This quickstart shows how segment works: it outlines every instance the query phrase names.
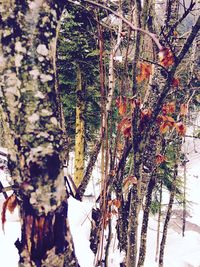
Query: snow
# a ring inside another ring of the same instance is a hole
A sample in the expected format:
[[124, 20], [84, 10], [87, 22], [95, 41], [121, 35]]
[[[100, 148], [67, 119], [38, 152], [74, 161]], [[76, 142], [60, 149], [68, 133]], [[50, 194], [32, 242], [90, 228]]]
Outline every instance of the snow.
[[81, 267], [86, 267], [93, 266], [94, 260], [94, 255], [90, 248], [90, 242], [89, 242], [91, 223], [91, 217], [92, 205], [89, 203], [85, 203], [78, 201], [71, 197], [70, 197], [68, 201], [69, 208], [68, 209], [70, 228], [73, 238], [75, 248], [75, 252], [79, 263]]
[[[69, 199], [69, 221], [75, 247], [76, 254], [81, 267], [93, 267], [95, 258], [93, 253], [90, 249], [90, 245], [89, 240], [91, 224], [91, 212], [94, 205], [88, 201], [80, 202], [71, 197]], [[184, 237], [174, 229], [170, 228], [168, 234], [166, 248], [164, 256], [164, 267], [200, 267], [200, 255], [199, 251], [200, 245], [200, 232], [193, 229], [189, 230], [187, 228]], [[200, 227], [200, 196], [199, 192], [200, 188], [200, 179], [199, 175], [200, 171], [199, 157], [200, 144], [200, 140], [197, 139], [191, 142], [191, 138], [187, 138], [182, 150], [189, 154], [187, 156], [189, 160], [187, 164], [187, 199], [190, 203], [187, 208], [190, 213], [191, 217], [187, 217], [187, 221]], [[1, 252], [0, 265], [7, 267], [17, 267], [18, 257], [17, 249], [15, 248], [14, 243], [20, 236], [20, 224], [17, 210], [15, 210], [14, 214], [10, 214], [7, 210], [7, 221], [5, 225], [5, 233], [0, 229], [0, 244]], [[155, 262], [157, 218], [152, 216], [149, 222], [149, 227], [147, 239], [147, 255], [144, 267], [157, 267], [159, 263]], [[109, 261], [109, 267], [118, 267], [120, 262], [123, 260], [123, 256], [117, 248], [117, 239], [116, 234], [114, 234], [111, 243]], [[93, 178], [87, 191], [87, 194], [91, 194], [94, 189], [99, 192], [98, 183], [101, 176], [97, 169], [93, 174]], [[0, 170], [0, 176], [4, 186], [9, 184], [6, 181], [6, 174]], [[0, 209], [3, 201], [3, 195], [0, 193]], [[162, 226], [160, 236], [162, 235]], [[175, 220], [175, 216], [173, 216], [173, 220]], [[142, 216], [140, 220], [141, 223]]]

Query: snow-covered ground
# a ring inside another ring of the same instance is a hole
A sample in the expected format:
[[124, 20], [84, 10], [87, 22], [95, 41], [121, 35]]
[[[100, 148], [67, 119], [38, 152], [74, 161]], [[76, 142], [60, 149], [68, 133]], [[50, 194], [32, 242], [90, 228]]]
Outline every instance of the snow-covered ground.
[[[191, 142], [191, 138], [187, 138], [183, 149], [184, 149], [190, 162], [187, 163], [187, 198], [190, 202], [188, 209], [190, 216], [187, 217], [188, 227], [186, 226], [185, 236], [182, 238], [181, 229], [181, 219], [175, 221], [178, 227], [173, 227], [169, 229], [164, 260], [164, 267], [200, 267], [200, 255], [199, 251], [200, 245], [200, 176], [200, 141], [198, 138]], [[91, 223], [91, 217], [92, 203], [82, 203], [70, 197], [69, 202], [69, 220], [75, 245], [76, 254], [81, 267], [94, 267], [94, 255], [89, 246], [89, 239]], [[14, 214], [10, 214], [7, 211], [7, 221], [5, 225], [5, 234], [1, 229], [1, 222], [0, 225], [0, 266], [5, 267], [17, 267], [18, 257], [17, 250], [14, 245], [17, 238], [20, 238], [20, 225], [17, 210], [16, 208]], [[150, 217], [149, 228], [147, 242], [147, 255], [144, 267], [156, 267], [159, 265], [155, 261], [156, 239], [156, 233], [157, 225], [156, 218]], [[110, 250], [111, 254], [109, 267], [118, 267], [122, 257], [117, 249], [117, 243], [115, 235]], [[0, 169], [0, 177], [5, 186], [5, 173]], [[3, 195], [0, 193], [0, 209], [3, 202]], [[95, 185], [91, 183], [90, 191]], [[98, 173], [94, 173], [95, 177], [97, 177]]]

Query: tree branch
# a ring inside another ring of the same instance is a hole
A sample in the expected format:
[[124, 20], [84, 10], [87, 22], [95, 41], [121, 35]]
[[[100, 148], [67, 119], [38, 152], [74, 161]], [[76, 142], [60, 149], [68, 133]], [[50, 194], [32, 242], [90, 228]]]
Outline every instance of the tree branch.
[[198, 32], [200, 28], [200, 16], [199, 16], [194, 26], [193, 27], [191, 32], [182, 48], [182, 49], [177, 57], [175, 61], [175, 65], [174, 68], [178, 68], [177, 67], [180, 63], [184, 57], [185, 55], [188, 51], [190, 47], [190, 46], [197, 35]]
[[[89, 0], [81, 0], [82, 3], [87, 3], [93, 6], [96, 6], [106, 10], [110, 12], [117, 17], [121, 19], [125, 23], [134, 31], [138, 31], [149, 36], [155, 43], [160, 51], [164, 47], [160, 44], [159, 40], [156, 36], [155, 34], [141, 28], [136, 27], [128, 20], [123, 16], [105, 5]], [[69, 2], [73, 3], [73, 1], [69, 0]]]

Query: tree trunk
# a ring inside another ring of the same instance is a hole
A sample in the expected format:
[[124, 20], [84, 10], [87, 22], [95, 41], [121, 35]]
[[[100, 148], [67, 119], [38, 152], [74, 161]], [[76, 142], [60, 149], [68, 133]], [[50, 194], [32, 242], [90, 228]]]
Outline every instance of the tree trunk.
[[166, 216], [164, 224], [163, 231], [162, 239], [160, 245], [159, 263], [159, 267], [163, 267], [164, 253], [165, 246], [167, 237], [168, 225], [171, 217], [172, 209], [173, 204], [176, 190], [176, 186], [177, 172], [178, 167], [177, 163], [175, 163], [174, 170], [174, 175], [172, 183], [172, 187], [171, 189], [169, 202]]
[[83, 178], [84, 172], [84, 139], [85, 131], [84, 114], [85, 108], [84, 93], [84, 89], [81, 70], [79, 64], [77, 64], [77, 88], [76, 93], [77, 93], [76, 114], [76, 124], [75, 145], [75, 166], [74, 181], [77, 188], [81, 183]]
[[3, 108], [9, 128], [10, 141], [8, 145], [9, 153], [9, 168], [16, 188], [16, 193], [20, 202], [20, 210], [22, 226], [22, 240], [16, 242], [19, 252], [21, 266], [77, 266], [77, 262], [74, 254], [73, 245], [67, 219], [67, 204], [63, 173], [63, 163], [62, 138], [63, 134], [59, 124], [57, 93], [55, 85], [55, 66], [57, 27], [64, 5], [61, 1], [23, 1], [7, 0], [0, 3], [1, 17], [1, 26], [0, 31], [1, 35], [0, 54], [1, 65], [0, 70], [1, 93], [3, 101]]
[[146, 249], [147, 233], [149, 217], [150, 208], [152, 199], [152, 194], [155, 184], [155, 177], [151, 177], [151, 178], [148, 185], [146, 196], [145, 207], [143, 215], [142, 228], [141, 227], [140, 244], [139, 257], [137, 266], [140, 267], [144, 266], [144, 264], [146, 253]]

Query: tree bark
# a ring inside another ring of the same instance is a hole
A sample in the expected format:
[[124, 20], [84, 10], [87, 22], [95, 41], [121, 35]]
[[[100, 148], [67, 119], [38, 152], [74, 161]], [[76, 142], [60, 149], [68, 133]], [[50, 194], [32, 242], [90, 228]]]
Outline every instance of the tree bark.
[[172, 209], [173, 204], [176, 191], [176, 187], [177, 171], [178, 167], [177, 162], [175, 162], [174, 169], [174, 175], [172, 183], [172, 187], [171, 189], [169, 202], [168, 207], [164, 224], [163, 228], [163, 232], [161, 241], [160, 246], [159, 263], [159, 267], [163, 267], [164, 255], [165, 246], [167, 237], [168, 225], [171, 217]]
[[77, 88], [76, 92], [77, 96], [76, 109], [76, 124], [75, 145], [75, 164], [74, 181], [77, 188], [81, 183], [83, 178], [84, 172], [84, 137], [85, 133], [84, 112], [85, 110], [84, 93], [83, 78], [79, 64], [77, 62]]
[[9, 154], [9, 169], [16, 188], [16, 193], [21, 204], [20, 211], [22, 222], [22, 239], [16, 243], [19, 251], [21, 266], [77, 266], [77, 261], [75, 257], [72, 240], [67, 219], [67, 205], [63, 171], [63, 134], [59, 122], [57, 95], [55, 84], [55, 63], [57, 32], [57, 26], [61, 16], [64, 5], [62, 1], [25, 1], [6, 0], [1, 2], [0, 11], [0, 34], [1, 38], [0, 51], [0, 73], [1, 91], [4, 115], [9, 126], [9, 134], [10, 144], [8, 144]]
[[142, 228], [141, 227], [140, 244], [139, 257], [137, 265], [137, 267], [141, 267], [145, 265], [144, 264], [146, 253], [147, 232], [148, 227], [149, 215], [152, 198], [152, 194], [155, 184], [155, 177], [151, 177], [151, 178], [148, 185], [146, 196], [145, 207], [143, 215]]

